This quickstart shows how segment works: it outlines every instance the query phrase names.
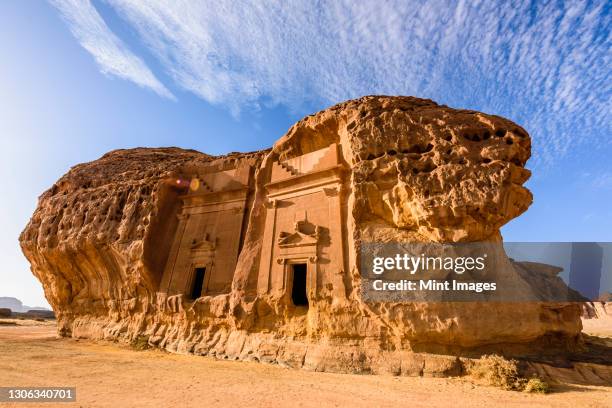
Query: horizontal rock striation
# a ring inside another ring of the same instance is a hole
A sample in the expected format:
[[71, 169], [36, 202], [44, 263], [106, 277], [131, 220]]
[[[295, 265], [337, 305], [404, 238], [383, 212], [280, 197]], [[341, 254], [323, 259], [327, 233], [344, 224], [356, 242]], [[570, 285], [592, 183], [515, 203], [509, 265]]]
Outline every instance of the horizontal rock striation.
[[[235, 359], [264, 361], [322, 371], [389, 373], [412, 375], [454, 375], [462, 373], [461, 357], [496, 352], [514, 356], [573, 350], [580, 344], [580, 307], [573, 304], [515, 303], [365, 303], [360, 292], [359, 255], [361, 242], [501, 242], [499, 227], [528, 209], [533, 197], [523, 184], [531, 174], [524, 166], [530, 155], [531, 143], [526, 130], [506, 119], [473, 111], [451, 109], [428, 100], [406, 97], [369, 96], [337, 105], [297, 122], [270, 150], [218, 157], [176, 148], [116, 150], [93, 162], [76, 166], [40, 197], [37, 208], [19, 241], [57, 316], [59, 331], [63, 336], [133, 340], [145, 336], [150, 344], [169, 350]], [[524, 264], [520, 273], [529, 273]]]

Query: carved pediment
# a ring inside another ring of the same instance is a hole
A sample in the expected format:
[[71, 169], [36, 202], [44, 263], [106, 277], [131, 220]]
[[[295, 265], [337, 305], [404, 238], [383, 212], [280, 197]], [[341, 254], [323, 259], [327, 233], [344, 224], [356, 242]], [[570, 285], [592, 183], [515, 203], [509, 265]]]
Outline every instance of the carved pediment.
[[316, 246], [319, 241], [321, 228], [306, 221], [297, 221], [294, 225], [294, 232], [281, 232], [279, 235], [278, 244], [280, 248], [307, 246]]
[[216, 243], [211, 240], [210, 241], [207, 233], [205, 236], [199, 239], [193, 239], [192, 243], [191, 244], [191, 250], [196, 251], [211, 251], [215, 250], [215, 244]]
[[318, 241], [316, 237], [297, 232], [292, 234], [282, 233], [279, 238], [278, 243], [280, 247], [288, 247], [301, 246], [316, 245]]

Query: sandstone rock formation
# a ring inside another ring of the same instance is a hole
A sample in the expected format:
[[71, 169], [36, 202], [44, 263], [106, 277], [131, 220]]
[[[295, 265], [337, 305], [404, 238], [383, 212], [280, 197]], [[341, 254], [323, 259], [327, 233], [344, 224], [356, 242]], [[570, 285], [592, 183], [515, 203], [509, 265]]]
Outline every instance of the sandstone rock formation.
[[598, 335], [602, 337], [612, 337], [612, 302], [608, 301], [596, 301], [594, 302], [586, 302], [582, 304], [582, 320], [585, 332], [592, 335]]
[[58, 317], [59, 332], [66, 336], [131, 340], [146, 335], [150, 344], [173, 351], [237, 359], [265, 361], [323, 371], [445, 375], [461, 372], [458, 357], [494, 352], [515, 355], [573, 349], [580, 341], [580, 307], [574, 304], [364, 303], [360, 291], [359, 256], [361, 242], [446, 242], [501, 241], [499, 227], [526, 210], [533, 199], [523, 184], [531, 174], [524, 166], [530, 155], [531, 140], [524, 129], [504, 118], [473, 111], [453, 109], [430, 101], [409, 97], [370, 96], [342, 103], [299, 121], [270, 150], [219, 157], [173, 148], [116, 150], [95, 161], [76, 166], [40, 197], [38, 208], [20, 238], [21, 246]]

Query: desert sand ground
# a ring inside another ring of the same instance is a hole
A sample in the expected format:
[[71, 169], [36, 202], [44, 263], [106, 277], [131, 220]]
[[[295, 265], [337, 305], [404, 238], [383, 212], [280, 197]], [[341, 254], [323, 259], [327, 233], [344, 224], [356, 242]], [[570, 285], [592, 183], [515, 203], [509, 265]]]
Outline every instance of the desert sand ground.
[[157, 350], [137, 351], [125, 345], [60, 338], [56, 338], [54, 322], [16, 321], [16, 326], [0, 324], [0, 386], [76, 386], [78, 402], [53, 404], [16, 403], [0, 405], [19, 407], [35, 406], [54, 407], [204, 407], [208, 406], [291, 407], [395, 407], [399, 406], [422, 407], [507, 407], [612, 407], [612, 389], [605, 387], [569, 385], [555, 387], [550, 395], [538, 395], [508, 391], [477, 385], [466, 379], [423, 378], [319, 373], [288, 369], [264, 364], [215, 360], [211, 358], [170, 354]]

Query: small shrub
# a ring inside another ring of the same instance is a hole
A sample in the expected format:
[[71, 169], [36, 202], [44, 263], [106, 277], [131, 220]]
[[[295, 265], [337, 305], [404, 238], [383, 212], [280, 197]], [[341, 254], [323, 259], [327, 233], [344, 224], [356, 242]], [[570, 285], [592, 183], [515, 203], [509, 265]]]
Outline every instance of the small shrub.
[[469, 373], [474, 377], [482, 380], [488, 384], [500, 387], [506, 390], [512, 390], [529, 392], [534, 393], [547, 393], [549, 390], [549, 385], [545, 382], [538, 378], [534, 377], [528, 380], [519, 374], [518, 363], [516, 360], [508, 359], [498, 355], [484, 355], [469, 368]]
[[132, 348], [136, 350], [145, 350], [150, 348], [150, 346], [148, 343], [149, 336], [140, 335], [135, 338], [131, 343]]
[[518, 373], [517, 360], [509, 360], [497, 355], [485, 355], [478, 360], [471, 369], [470, 372], [476, 378], [484, 380], [488, 384], [500, 387], [507, 390], [523, 390], [525, 379], [521, 378]]
[[528, 380], [524, 388], [525, 393], [526, 392], [535, 393], [540, 393], [544, 394], [549, 392], [550, 391], [549, 386], [549, 384], [545, 382], [538, 378], [535, 377]]

